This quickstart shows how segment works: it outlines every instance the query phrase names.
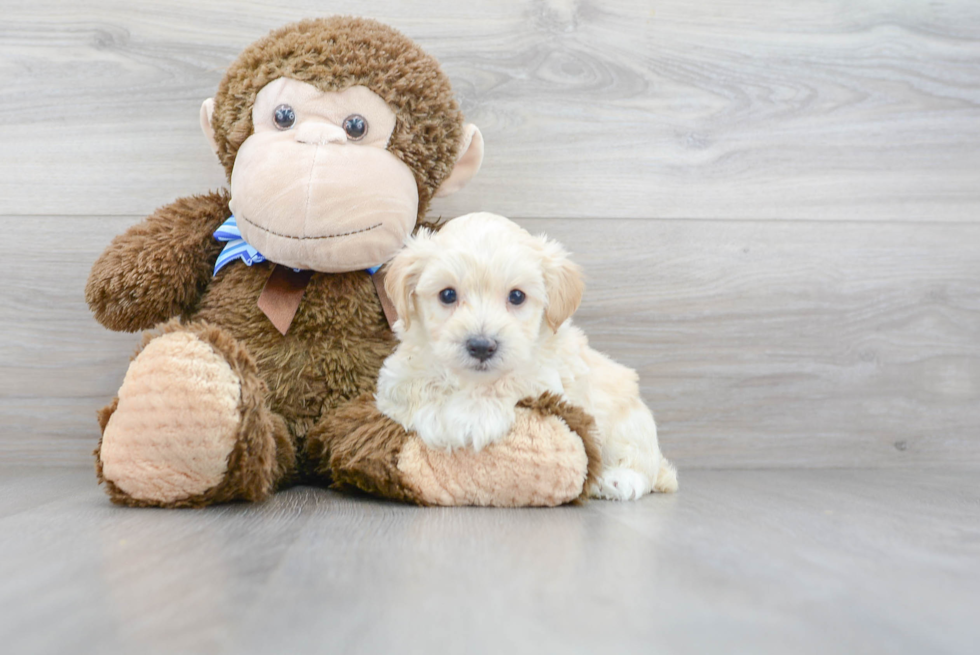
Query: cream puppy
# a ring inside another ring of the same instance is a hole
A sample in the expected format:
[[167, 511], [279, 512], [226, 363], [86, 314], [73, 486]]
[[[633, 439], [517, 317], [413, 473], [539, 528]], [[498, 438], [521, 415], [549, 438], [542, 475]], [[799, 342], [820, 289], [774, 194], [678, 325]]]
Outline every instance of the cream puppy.
[[381, 412], [418, 435], [428, 446], [448, 449], [468, 447], [480, 449], [507, 436], [515, 419], [515, 404], [522, 399], [551, 391], [594, 416], [604, 467], [599, 481], [590, 492], [592, 496], [622, 500], [636, 499], [652, 491], [671, 492], [677, 489], [676, 469], [660, 454], [653, 415], [640, 399], [637, 374], [589, 347], [586, 336], [568, 320], [580, 303], [584, 287], [580, 270], [558, 243], [532, 235], [502, 216], [476, 212], [451, 221], [438, 232], [421, 230], [391, 262], [386, 272], [385, 287], [400, 317], [393, 328], [401, 343], [381, 368], [376, 403]]

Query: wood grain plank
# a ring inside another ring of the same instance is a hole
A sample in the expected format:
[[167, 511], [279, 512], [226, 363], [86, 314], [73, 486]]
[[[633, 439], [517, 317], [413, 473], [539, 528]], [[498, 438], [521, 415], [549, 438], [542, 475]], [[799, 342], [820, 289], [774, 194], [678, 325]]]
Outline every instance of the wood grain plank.
[[[964, 466], [980, 459], [980, 224], [591, 220], [524, 220], [531, 231], [544, 231], [565, 243], [584, 267], [590, 284], [576, 320], [590, 336], [594, 346], [639, 371], [645, 397], [657, 413], [665, 451], [684, 468], [780, 466]], [[11, 250], [0, 262], [0, 276], [8, 282], [7, 300], [0, 307], [0, 399], [0, 453], [22, 460], [86, 458], [98, 435], [92, 413], [115, 395], [138, 337], [109, 333], [95, 323], [84, 304], [83, 289], [88, 267], [111, 237], [133, 222], [134, 218], [22, 217], [0, 219]]]
[[[690, 471], [678, 495], [650, 497], [635, 503], [598, 502], [551, 510], [518, 510], [417, 508], [306, 488], [292, 489], [260, 505], [233, 505], [198, 511], [158, 511], [112, 507], [88, 471], [35, 467], [27, 481], [0, 466], [0, 639], [12, 652], [351, 653], [592, 653], [610, 650], [620, 653], [972, 653], [980, 634], [974, 611], [980, 598], [976, 471]], [[42, 486], [43, 503], [23, 512], [30, 487]]]
[[980, 261], [976, 254], [980, 236], [977, 226], [665, 221], [608, 221], [591, 226], [581, 222], [525, 221], [530, 229], [546, 231], [571, 247], [592, 281], [576, 321], [585, 328], [595, 346], [639, 371], [645, 396], [657, 413], [666, 449], [681, 461], [691, 458], [700, 466], [835, 465], [882, 466], [955, 460], [980, 461]]
[[[691, 2], [524, 0], [425, 3], [423, 7], [386, 0], [365, 0], [356, 11], [390, 22], [438, 56], [454, 81], [468, 116], [483, 128], [488, 145], [485, 167], [471, 188], [433, 208], [446, 216], [483, 208], [523, 217], [814, 219], [913, 220], [939, 215], [946, 221], [975, 221], [980, 211], [980, 5], [970, 0], [918, 4], [885, 0], [770, 2], [764, 0]], [[293, 19], [325, 12], [323, 4], [307, 0], [275, 5], [224, 0], [131, 3], [118, 0], [82, 0], [69, 4], [49, 1], [6, 4], [0, 42], [0, 215], [145, 214], [173, 198], [222, 185], [223, 176], [197, 128], [199, 102], [214, 92], [223, 69], [245, 45], [272, 28]]]

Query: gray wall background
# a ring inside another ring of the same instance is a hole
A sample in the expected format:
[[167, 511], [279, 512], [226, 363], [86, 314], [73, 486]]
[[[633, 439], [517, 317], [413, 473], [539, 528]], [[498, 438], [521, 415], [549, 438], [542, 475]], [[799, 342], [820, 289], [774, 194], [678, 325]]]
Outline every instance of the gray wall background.
[[433, 209], [445, 217], [478, 210], [496, 211], [565, 242], [586, 269], [590, 284], [577, 320], [600, 350], [639, 370], [645, 397], [657, 414], [663, 450], [683, 468], [968, 466], [980, 459], [980, 4], [971, 0], [922, 3], [897, 0], [582, 1], [536, 0], [293, 2], [274, 5], [216, 0], [127, 2], [104, 0], [1, 2], [0, 7], [0, 278], [0, 457], [9, 462], [89, 465], [98, 433], [94, 412], [113, 397], [139, 336], [106, 332], [89, 315], [82, 294], [89, 267], [111, 238], [164, 203], [224, 185], [223, 173], [198, 128], [198, 108], [216, 89], [224, 68], [244, 46], [278, 25], [304, 17], [354, 11], [395, 25], [441, 60], [471, 121], [479, 124], [488, 143], [484, 169], [470, 186]]

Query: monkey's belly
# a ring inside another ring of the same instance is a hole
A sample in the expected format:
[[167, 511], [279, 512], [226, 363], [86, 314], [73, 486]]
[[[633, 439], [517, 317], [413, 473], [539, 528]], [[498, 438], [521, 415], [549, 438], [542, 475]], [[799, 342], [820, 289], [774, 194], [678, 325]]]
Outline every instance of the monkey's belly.
[[246, 347], [256, 362], [261, 376], [269, 387], [271, 409], [284, 417], [297, 436], [304, 434], [325, 412], [366, 391], [373, 391], [381, 364], [394, 348], [395, 338], [388, 326], [372, 280], [364, 271], [335, 274], [315, 273], [309, 282], [298, 310], [286, 335], [281, 335], [258, 306], [257, 301], [272, 270], [270, 263], [248, 266], [236, 261], [220, 271], [203, 297], [197, 311], [188, 320], [204, 320], [226, 330]]

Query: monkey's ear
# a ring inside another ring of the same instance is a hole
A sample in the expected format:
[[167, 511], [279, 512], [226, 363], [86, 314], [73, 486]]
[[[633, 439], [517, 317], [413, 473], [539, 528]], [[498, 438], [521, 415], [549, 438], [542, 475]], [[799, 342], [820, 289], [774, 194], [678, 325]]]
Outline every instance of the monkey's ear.
[[412, 304], [411, 300], [428, 258], [428, 250], [427, 246], [431, 232], [424, 228], [419, 230], [417, 234], [406, 241], [406, 245], [384, 269], [384, 282], [385, 290], [394, 305], [397, 315], [406, 330], [410, 327], [412, 315]]
[[548, 296], [548, 302], [545, 312], [545, 321], [554, 332], [578, 309], [584, 293], [584, 282], [580, 267], [569, 258], [568, 254], [557, 242], [548, 240], [541, 235], [540, 242], [542, 248], [544, 280]]
[[218, 148], [212, 123], [212, 119], [214, 108], [214, 98], [208, 98], [202, 104], [200, 112], [200, 121], [203, 132], [214, 153], [217, 154]]
[[461, 141], [460, 154], [449, 177], [443, 182], [435, 193], [435, 197], [442, 197], [450, 195], [462, 188], [474, 177], [479, 170], [482, 163], [484, 152], [484, 143], [482, 135], [478, 128], [472, 124], [466, 124], [463, 129], [463, 134]]

